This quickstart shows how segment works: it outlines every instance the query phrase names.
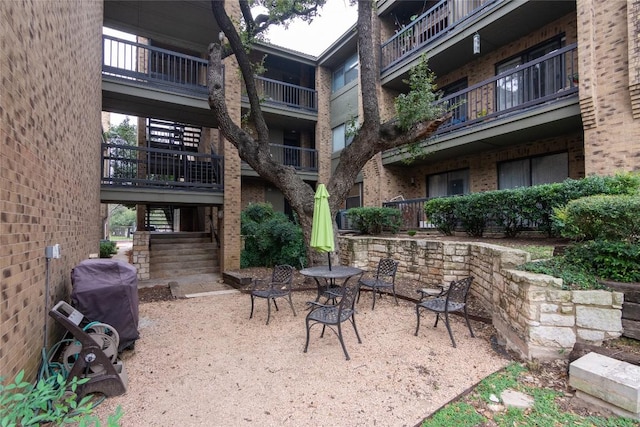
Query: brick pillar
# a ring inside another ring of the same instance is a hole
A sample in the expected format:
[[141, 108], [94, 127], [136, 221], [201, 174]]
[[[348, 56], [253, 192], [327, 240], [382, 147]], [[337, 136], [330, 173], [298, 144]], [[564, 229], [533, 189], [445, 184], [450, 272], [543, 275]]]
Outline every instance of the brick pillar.
[[[241, 162], [236, 148], [221, 136], [220, 143], [224, 157], [224, 189], [225, 193], [221, 224], [221, 271], [239, 268], [241, 247], [240, 238], [241, 189]], [[225, 59], [225, 93], [227, 106], [230, 117], [240, 126], [241, 122], [241, 83], [235, 56], [231, 56]], [[226, 2], [225, 7], [229, 16], [239, 18], [240, 14], [239, 7], [231, 2]]]

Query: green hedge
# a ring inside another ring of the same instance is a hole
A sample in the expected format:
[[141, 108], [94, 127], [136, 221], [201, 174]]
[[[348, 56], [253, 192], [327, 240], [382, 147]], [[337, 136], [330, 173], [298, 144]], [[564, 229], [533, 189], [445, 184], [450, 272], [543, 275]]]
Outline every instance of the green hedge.
[[358, 208], [352, 208], [347, 211], [347, 216], [351, 221], [356, 230], [363, 234], [375, 235], [387, 231], [396, 234], [400, 229], [402, 222], [402, 214], [399, 209], [384, 207], [360, 207]]
[[578, 180], [568, 179], [563, 182], [506, 190], [498, 190], [453, 197], [432, 199], [426, 202], [424, 208], [426, 216], [435, 227], [445, 234], [452, 234], [456, 227], [460, 226], [470, 236], [482, 236], [490, 223], [501, 227], [506, 236], [515, 237], [527, 227], [536, 225], [537, 229], [550, 235], [558, 235], [563, 224], [558, 222], [553, 210], [564, 206], [570, 201], [584, 197], [601, 194], [620, 195], [630, 195], [637, 194], [640, 187], [640, 174], [623, 173], [613, 176], [593, 176]]

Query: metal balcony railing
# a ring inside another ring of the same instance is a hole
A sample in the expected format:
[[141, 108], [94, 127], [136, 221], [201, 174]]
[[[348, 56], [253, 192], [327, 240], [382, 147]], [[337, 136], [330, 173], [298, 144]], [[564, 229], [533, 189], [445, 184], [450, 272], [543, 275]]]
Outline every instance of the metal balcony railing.
[[211, 154], [189, 152], [133, 146], [124, 144], [102, 143], [102, 185], [135, 187], [140, 188], [160, 187], [170, 189], [224, 191], [223, 179], [223, 157]]
[[381, 71], [383, 72], [390, 67], [405, 57], [410, 55], [444, 34], [460, 22], [466, 19], [488, 4], [500, 0], [467, 0], [463, 1], [449, 0], [442, 0], [427, 11], [406, 25], [387, 41], [381, 45]]
[[[264, 104], [279, 105], [286, 107], [303, 109], [313, 111], [317, 111], [317, 91], [312, 89], [296, 85], [259, 76], [255, 76], [255, 80], [258, 93]], [[243, 90], [243, 97], [246, 97], [246, 91]]]
[[270, 144], [270, 148], [271, 154], [274, 160], [284, 165], [291, 166], [300, 171], [318, 171], [318, 153], [316, 149], [303, 148], [299, 147], [276, 144]]
[[[318, 153], [316, 149], [304, 148], [278, 144], [270, 144], [270, 151], [273, 159], [283, 165], [291, 166], [297, 170], [308, 172], [318, 172]], [[247, 163], [243, 161], [243, 164], [249, 167]]]
[[402, 224], [400, 228], [404, 230], [419, 229], [435, 229], [435, 226], [429, 222], [425, 214], [424, 209], [425, 202], [429, 200], [429, 198], [418, 198], [416, 199], [412, 199], [393, 201], [384, 202], [382, 207], [387, 207], [399, 209], [402, 213], [401, 218]]
[[175, 92], [207, 97], [207, 60], [139, 43], [103, 35], [103, 61], [102, 72], [104, 76], [166, 89]]
[[446, 105], [453, 115], [447, 122], [442, 124], [436, 133], [439, 135], [479, 123], [505, 117], [524, 110], [536, 107], [575, 95], [578, 91], [577, 78], [577, 44], [572, 44], [510, 70], [506, 71], [472, 86], [442, 98], [439, 103]]

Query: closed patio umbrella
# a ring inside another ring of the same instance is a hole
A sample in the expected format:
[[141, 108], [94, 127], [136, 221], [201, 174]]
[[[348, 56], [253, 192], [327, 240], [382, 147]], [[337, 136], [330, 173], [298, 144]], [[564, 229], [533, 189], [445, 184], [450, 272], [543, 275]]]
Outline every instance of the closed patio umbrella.
[[328, 200], [329, 195], [324, 184], [319, 184], [314, 197], [314, 210], [310, 243], [311, 247], [321, 252], [328, 252], [329, 269], [331, 269], [331, 259], [330, 252], [334, 251], [334, 240], [333, 225]]

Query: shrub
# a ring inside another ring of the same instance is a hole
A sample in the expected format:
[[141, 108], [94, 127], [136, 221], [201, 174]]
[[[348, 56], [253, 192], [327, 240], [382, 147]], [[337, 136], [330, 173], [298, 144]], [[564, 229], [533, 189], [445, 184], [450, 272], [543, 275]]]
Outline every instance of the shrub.
[[100, 243], [100, 249], [99, 254], [100, 258], [110, 258], [112, 255], [117, 253], [117, 247], [116, 243], [108, 240], [101, 240]]
[[629, 240], [634, 241], [638, 240], [640, 233], [640, 196], [618, 195], [597, 195], [570, 201], [565, 207], [556, 209], [554, 213], [554, 217], [561, 228], [561, 235], [577, 240], [607, 239], [612, 240]]
[[[455, 227], [460, 226], [471, 236], [482, 236], [487, 225], [493, 222], [503, 227], [506, 236], [514, 237], [527, 227], [536, 227], [550, 236], [559, 234], [562, 224], [554, 214], [554, 210], [565, 206], [569, 201], [583, 197], [601, 194], [630, 195], [637, 194], [640, 187], [640, 174], [624, 173], [612, 177], [606, 176], [592, 176], [579, 180], [568, 179], [561, 183], [554, 183], [514, 189], [491, 191], [452, 197], [432, 199], [425, 203], [425, 214], [438, 230], [449, 235], [453, 233]], [[636, 216], [635, 212], [628, 215], [629, 219]], [[633, 234], [638, 234], [634, 227]]]
[[458, 198], [454, 210], [456, 216], [459, 220], [463, 229], [469, 236], [480, 237], [484, 234], [485, 229], [490, 218], [491, 207], [494, 202], [495, 191], [491, 193], [474, 193]]
[[577, 266], [583, 270], [589, 272], [599, 278], [613, 280], [623, 282], [640, 282], [640, 243], [633, 243], [621, 241], [595, 240], [572, 245], [566, 249], [564, 254], [565, 262], [571, 265]]
[[518, 267], [525, 271], [549, 275], [563, 280], [563, 289], [600, 289], [604, 287], [599, 283], [598, 278], [581, 266], [572, 264], [564, 259], [566, 258], [562, 256], [546, 260], [530, 262]]
[[241, 254], [241, 268], [260, 266], [270, 267], [279, 264], [288, 264], [297, 266], [306, 255], [303, 233], [301, 227], [291, 221], [282, 213], [274, 211], [272, 205], [268, 203], [256, 203], [248, 206], [241, 214], [241, 232], [244, 237], [244, 248]]
[[351, 220], [353, 225], [360, 233], [374, 235], [382, 233], [382, 231], [389, 231], [394, 234], [398, 232], [402, 223], [402, 212], [398, 209], [386, 207], [360, 207], [358, 208], [352, 208], [347, 211], [347, 217]]
[[447, 235], [452, 235], [458, 222], [455, 211], [455, 207], [457, 199], [454, 197], [441, 197], [431, 199], [426, 202], [424, 208], [425, 215], [432, 224], [441, 232]]
[[[61, 374], [47, 379], [40, 379], [35, 385], [24, 381], [24, 371], [20, 371], [13, 382], [5, 386], [0, 376], [0, 426], [37, 426], [42, 424], [59, 425], [74, 423], [81, 425], [99, 425], [99, 420], [92, 415], [93, 405], [91, 401], [92, 396], [86, 396], [78, 401], [75, 392], [79, 384], [89, 381], [89, 378], [79, 380], [75, 377], [67, 382]], [[117, 426], [122, 413], [119, 407], [115, 414], [109, 416], [107, 422], [108, 426]]]

